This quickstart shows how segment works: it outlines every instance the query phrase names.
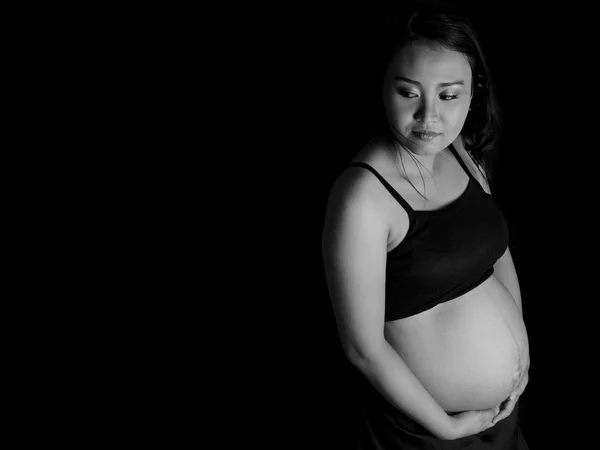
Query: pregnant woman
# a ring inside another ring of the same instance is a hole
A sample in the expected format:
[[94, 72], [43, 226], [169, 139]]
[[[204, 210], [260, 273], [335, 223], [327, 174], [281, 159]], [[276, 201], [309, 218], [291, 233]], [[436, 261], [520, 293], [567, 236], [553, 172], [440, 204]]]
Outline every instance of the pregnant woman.
[[335, 181], [329, 194], [322, 244], [326, 277], [342, 347], [348, 359], [367, 382], [367, 395], [359, 396], [362, 414], [356, 437], [356, 449], [528, 449], [518, 426], [518, 400], [528, 382], [529, 355], [528, 338], [523, 320], [519, 284], [510, 252], [507, 225], [490, 192], [483, 156], [496, 144], [498, 116], [490, 73], [474, 30], [467, 19], [436, 7], [418, 6], [405, 16], [391, 17], [385, 34], [381, 84], [381, 124], [374, 136]]

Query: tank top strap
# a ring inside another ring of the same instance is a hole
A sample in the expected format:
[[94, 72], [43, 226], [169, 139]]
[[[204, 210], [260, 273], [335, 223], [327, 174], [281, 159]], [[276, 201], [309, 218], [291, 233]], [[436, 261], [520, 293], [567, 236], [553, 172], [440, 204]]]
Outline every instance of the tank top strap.
[[410, 214], [414, 213], [414, 211], [408, 203], [373, 167], [365, 163], [361, 162], [353, 162], [347, 167], [361, 167], [366, 169], [373, 173], [379, 180], [382, 184], [389, 192], [407, 211]]
[[456, 150], [452, 144], [451, 145], [450, 143], [449, 148], [463, 169], [467, 174], [472, 181], [476, 182], [479, 184], [478, 180], [474, 177], [472, 173], [468, 168], [462, 158], [461, 158]]

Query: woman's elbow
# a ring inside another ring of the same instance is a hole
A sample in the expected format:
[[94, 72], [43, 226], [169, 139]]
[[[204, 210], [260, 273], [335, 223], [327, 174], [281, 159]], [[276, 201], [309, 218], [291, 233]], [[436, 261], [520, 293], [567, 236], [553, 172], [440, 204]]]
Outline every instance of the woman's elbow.
[[367, 371], [380, 360], [382, 353], [384, 343], [383, 338], [381, 342], [371, 343], [367, 345], [348, 344], [343, 346], [345, 355], [348, 361], [362, 372]]

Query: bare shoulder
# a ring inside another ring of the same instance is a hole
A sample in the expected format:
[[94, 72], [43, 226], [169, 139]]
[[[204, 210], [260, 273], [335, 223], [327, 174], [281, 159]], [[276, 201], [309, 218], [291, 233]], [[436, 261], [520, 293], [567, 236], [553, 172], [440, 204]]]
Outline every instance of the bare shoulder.
[[486, 193], [491, 194], [489, 186], [487, 181], [481, 172], [485, 173], [484, 168], [476, 163], [469, 154], [464, 147], [462, 135], [459, 135], [453, 144], [459, 155], [465, 163], [473, 176], [477, 179]]
[[330, 190], [326, 210], [326, 224], [330, 227], [346, 223], [351, 220], [355, 223], [366, 221], [370, 222], [370, 227], [385, 226], [386, 215], [377, 184], [379, 182], [371, 172], [361, 167], [348, 167], [335, 180]]
[[[338, 175], [331, 188], [329, 194], [327, 210], [327, 216], [328, 220], [335, 216], [343, 213], [346, 214], [367, 215], [372, 222], [372, 226], [380, 225], [389, 230], [392, 225], [398, 222], [398, 215], [396, 210], [401, 209], [374, 172], [364, 167], [348, 167]], [[379, 140], [375, 139], [368, 143], [351, 161], [365, 163], [389, 183], [391, 178], [388, 173], [390, 164], [389, 157]]]

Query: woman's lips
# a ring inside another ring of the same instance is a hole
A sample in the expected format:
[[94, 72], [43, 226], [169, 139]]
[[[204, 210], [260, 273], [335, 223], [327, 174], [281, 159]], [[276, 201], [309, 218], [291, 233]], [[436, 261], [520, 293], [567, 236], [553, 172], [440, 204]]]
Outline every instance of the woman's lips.
[[422, 140], [428, 141], [433, 139], [441, 134], [442, 133], [437, 133], [432, 131], [426, 130], [413, 130], [412, 133], [414, 135], [418, 138]]

